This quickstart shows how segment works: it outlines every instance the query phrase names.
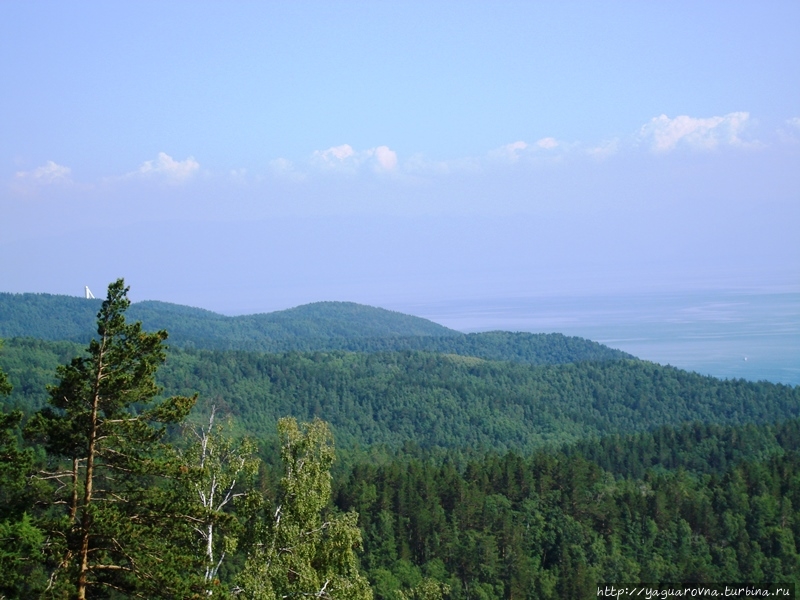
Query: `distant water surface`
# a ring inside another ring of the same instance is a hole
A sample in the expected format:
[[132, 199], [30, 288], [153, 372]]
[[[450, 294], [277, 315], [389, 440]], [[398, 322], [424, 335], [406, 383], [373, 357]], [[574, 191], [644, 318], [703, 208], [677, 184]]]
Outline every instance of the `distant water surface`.
[[460, 331], [469, 332], [496, 330], [536, 332], [556, 332], [583, 337], [626, 351], [640, 358], [722, 378], [741, 378], [796, 385], [800, 384], [800, 293], [695, 292], [670, 294], [622, 296], [540, 297], [453, 301], [407, 307], [408, 311]]

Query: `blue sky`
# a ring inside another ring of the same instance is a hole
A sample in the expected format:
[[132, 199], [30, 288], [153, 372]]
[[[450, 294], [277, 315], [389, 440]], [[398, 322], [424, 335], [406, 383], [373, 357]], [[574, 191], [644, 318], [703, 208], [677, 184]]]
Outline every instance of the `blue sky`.
[[792, 2], [552, 2], [138, 2], [0, 3], [0, 254], [0, 291], [80, 294], [87, 283], [97, 292], [118, 275], [127, 277], [134, 299], [161, 299], [231, 313], [273, 310], [312, 301], [338, 298], [397, 308], [410, 303], [481, 297], [655, 291], [704, 288], [769, 290], [800, 287], [800, 45], [800, 3]]

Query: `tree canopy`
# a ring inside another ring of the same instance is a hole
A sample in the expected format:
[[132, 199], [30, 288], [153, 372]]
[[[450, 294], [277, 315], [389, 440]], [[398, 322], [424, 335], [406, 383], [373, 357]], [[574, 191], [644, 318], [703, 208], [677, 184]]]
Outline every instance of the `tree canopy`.
[[[800, 583], [800, 523], [795, 512], [800, 503], [800, 387], [715, 379], [628, 358], [535, 366], [522, 359], [542, 340], [487, 333], [480, 343], [516, 360], [498, 361], [463, 354], [415, 349], [364, 352], [291, 352], [279, 354], [172, 349], [166, 362], [166, 331], [146, 332], [140, 323], [128, 323], [127, 287], [118, 279], [99, 306], [96, 337], [84, 348], [69, 342], [13, 339], [0, 355], [0, 532], [0, 598], [280, 598], [472, 600], [595, 598], [598, 586], [622, 581]], [[550, 357], [570, 356], [570, 346], [558, 337], [548, 340]], [[334, 469], [334, 432], [341, 460]]]
[[27, 426], [28, 436], [41, 442], [50, 461], [40, 477], [52, 482], [50, 533], [57, 542], [50, 551], [58, 565], [51, 578], [53, 585], [81, 600], [109, 590], [145, 593], [151, 597], [173, 597], [186, 593], [185, 559], [163, 535], [169, 529], [178, 538], [186, 521], [159, 480], [170, 479], [176, 466], [163, 439], [167, 425], [179, 423], [190, 411], [196, 398], [177, 397], [155, 402], [159, 389], [155, 381], [156, 368], [166, 359], [163, 345], [167, 332], [145, 333], [139, 322], [127, 324], [124, 313], [130, 304], [123, 279], [109, 285], [108, 294], [97, 316], [97, 338], [91, 341], [85, 354], [58, 368], [58, 383], [49, 389], [49, 406], [37, 413]]

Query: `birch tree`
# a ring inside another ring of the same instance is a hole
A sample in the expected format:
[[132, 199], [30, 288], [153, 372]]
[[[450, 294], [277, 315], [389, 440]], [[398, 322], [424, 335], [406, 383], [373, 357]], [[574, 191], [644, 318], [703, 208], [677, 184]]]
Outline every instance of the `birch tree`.
[[[227, 555], [235, 550], [244, 527], [243, 520], [252, 514], [260, 503], [260, 497], [251, 486], [260, 462], [256, 455], [255, 443], [248, 439], [237, 442], [227, 436], [223, 424], [216, 422], [216, 406], [212, 407], [207, 425], [189, 428], [189, 435], [193, 438], [192, 443], [182, 452], [184, 463], [194, 472], [189, 482], [190, 492], [194, 502], [201, 507], [199, 521], [192, 525], [199, 541], [202, 558], [203, 579], [207, 596], [221, 595], [225, 592], [219, 586], [218, 573]], [[232, 511], [235, 504], [238, 511]]]
[[319, 420], [300, 426], [291, 417], [279, 420], [278, 431], [280, 436], [283, 473], [278, 503], [264, 524], [260, 543], [249, 556], [240, 579], [239, 594], [249, 600], [274, 600], [286, 598], [313, 598], [323, 600], [372, 600], [372, 592], [367, 581], [359, 572], [355, 552], [361, 544], [361, 534], [357, 524], [358, 513], [337, 514], [330, 509], [331, 483], [330, 468], [334, 459], [333, 439], [328, 425]]

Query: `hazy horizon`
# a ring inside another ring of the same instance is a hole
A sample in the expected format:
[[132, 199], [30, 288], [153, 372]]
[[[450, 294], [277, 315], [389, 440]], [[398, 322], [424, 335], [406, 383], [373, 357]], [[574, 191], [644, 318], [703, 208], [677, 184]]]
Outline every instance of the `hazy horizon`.
[[346, 300], [386, 307], [516, 297], [792, 289], [800, 284], [800, 71], [799, 4], [787, 1], [763, 5], [675, 2], [668, 5], [582, 2], [559, 5], [472, 2], [340, 3], [89, 3], [72, 6], [50, 3], [0, 3], [1, 72], [6, 90], [0, 104], [0, 291], [77, 294], [87, 285], [96, 293], [119, 276], [127, 278], [134, 299], [158, 299], [233, 314], [274, 310], [320, 300]]
[[[395, 302], [381, 307], [427, 319], [463, 333], [499, 330], [536, 333], [558, 333], [586, 338], [629, 353], [639, 358], [723, 379], [742, 378], [754, 381], [762, 380], [800, 386], [800, 289], [789, 290], [755, 291], [709, 289], [684, 292], [592, 295], [584, 294], [470, 298], [441, 300], [434, 302]], [[93, 289], [99, 299], [103, 293]]]

